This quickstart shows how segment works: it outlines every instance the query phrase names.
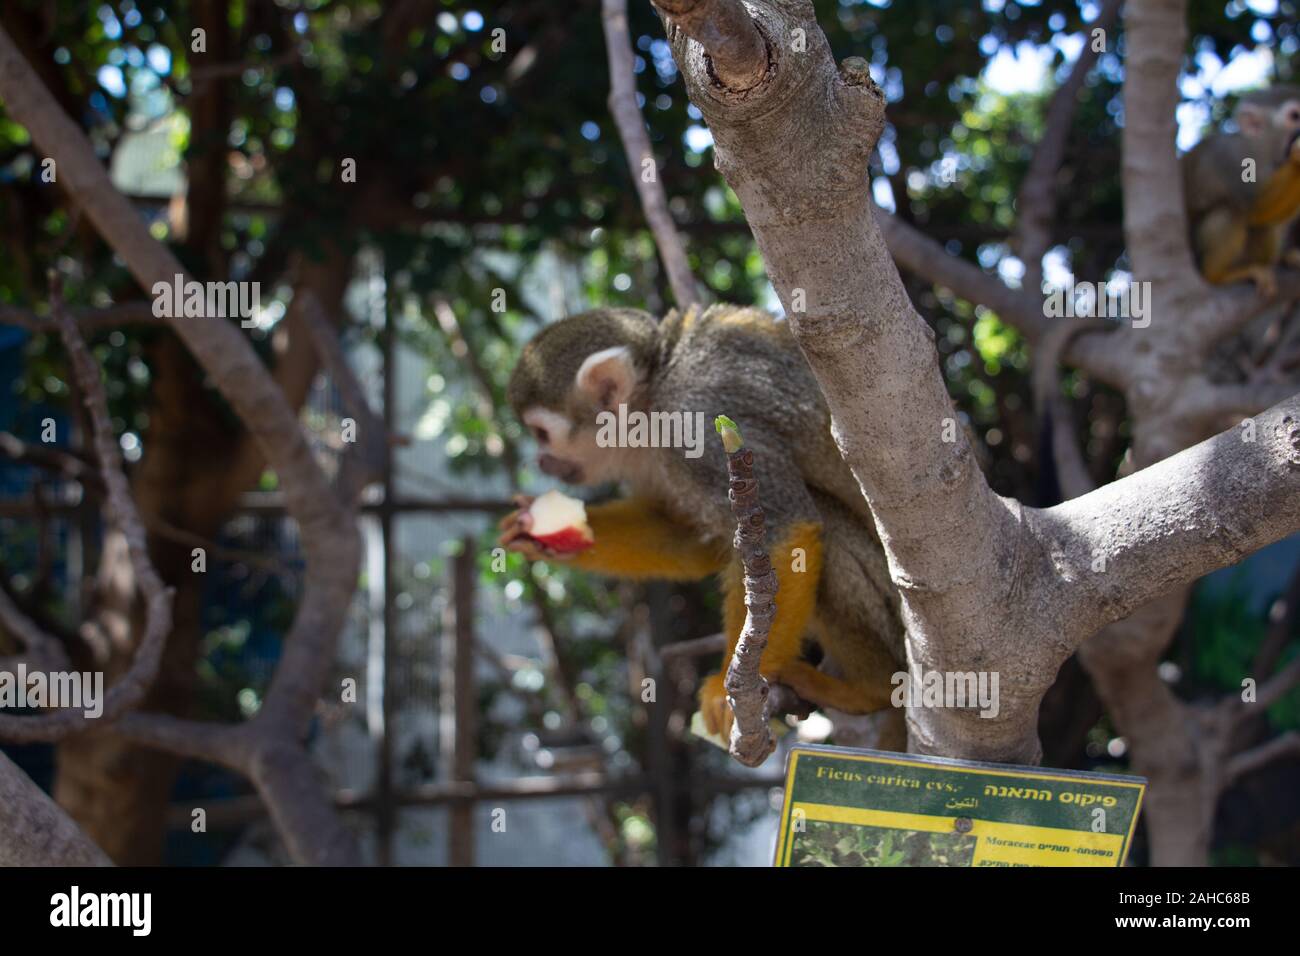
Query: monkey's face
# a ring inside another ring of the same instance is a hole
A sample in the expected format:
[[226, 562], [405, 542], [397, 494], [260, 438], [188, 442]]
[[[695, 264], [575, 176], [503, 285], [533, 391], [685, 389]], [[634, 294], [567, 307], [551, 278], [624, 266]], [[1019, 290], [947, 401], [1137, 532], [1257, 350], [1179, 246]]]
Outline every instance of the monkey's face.
[[1243, 100], [1234, 116], [1242, 133], [1250, 138], [1266, 138], [1271, 148], [1274, 143], [1278, 146], [1278, 155], [1272, 158], [1279, 160], [1283, 158], [1295, 134], [1300, 131], [1300, 96], [1284, 95], [1278, 97], [1279, 93], [1289, 93], [1290, 87], [1286, 91], [1274, 89], [1271, 96], [1264, 96]]
[[583, 341], [584, 325], [600, 318], [596, 313], [559, 322], [527, 347], [513, 375], [510, 388], [512, 405], [538, 445], [537, 465], [542, 472], [569, 484], [596, 485], [628, 479], [639, 464], [631, 459], [628, 450], [609, 446], [607, 427], [601, 428], [602, 413], [617, 414], [621, 406], [639, 403], [645, 383], [645, 365], [636, 360], [631, 346], [621, 345], [594, 349]]
[[1275, 127], [1279, 132], [1279, 137], [1287, 154], [1292, 152], [1297, 136], [1300, 132], [1300, 100], [1290, 99], [1281, 104], [1274, 112], [1273, 121]]
[[596, 440], [596, 408], [589, 408], [589, 414], [574, 415], [537, 406], [524, 410], [522, 419], [538, 445], [537, 466], [543, 473], [569, 484], [592, 485], [619, 480], [617, 464], [618, 449], [599, 447]]

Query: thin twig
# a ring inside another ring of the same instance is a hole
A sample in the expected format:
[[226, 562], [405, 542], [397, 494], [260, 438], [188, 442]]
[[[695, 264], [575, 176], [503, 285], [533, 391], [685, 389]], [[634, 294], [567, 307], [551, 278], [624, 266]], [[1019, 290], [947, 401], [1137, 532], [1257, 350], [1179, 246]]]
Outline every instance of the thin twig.
[[339, 393], [343, 410], [355, 420], [358, 439], [353, 450], [344, 453], [339, 472], [339, 494], [346, 505], [352, 505], [367, 486], [382, 479], [386, 463], [387, 447], [391, 440], [382, 418], [371, 410], [363, 389], [348, 361], [338, 337], [322, 306], [312, 291], [304, 286], [298, 290], [296, 304], [317, 354]]
[[1033, 387], [1036, 409], [1042, 427], [1050, 430], [1051, 448], [1047, 450], [1053, 457], [1063, 499], [1068, 500], [1087, 494], [1095, 488], [1086, 460], [1077, 442], [1073, 410], [1061, 393], [1059, 369], [1061, 359], [1076, 336], [1089, 331], [1113, 331], [1116, 325], [1106, 320], [1093, 318], [1074, 321], [1061, 322], [1050, 328], [1036, 346], [1033, 358]]
[[610, 83], [608, 106], [618, 128], [641, 205], [664, 264], [677, 306], [681, 309], [700, 302], [698, 287], [691, 273], [682, 241], [671, 214], [636, 97], [634, 58], [627, 18], [627, 0], [602, 0], [602, 19], [607, 48]]
[[[1042, 281], [1041, 260], [1050, 245], [1056, 198], [1056, 177], [1064, 159], [1066, 147], [1081, 88], [1100, 54], [1092, 42], [1085, 42], [1066, 80], [1055, 92], [1048, 107], [1044, 132], [1036, 147], [1018, 195], [1018, 253], [1025, 266], [1024, 288], [1037, 291]], [[1088, 32], [1098, 29], [1108, 30], [1117, 19], [1122, 0], [1106, 0], [1097, 18], [1088, 25]]]
[[746, 618], [724, 681], [733, 717], [729, 753], [741, 763], [751, 767], [759, 766], [776, 747], [769, 724], [769, 685], [760, 672], [761, 658], [776, 611], [775, 597], [779, 583], [765, 547], [765, 516], [759, 500], [757, 480], [753, 477], [753, 452], [745, 447], [739, 431], [733, 422], [720, 416], [715, 423], [726, 447], [731, 509], [737, 523], [734, 545], [743, 563]]
[[[68, 310], [83, 334], [90, 335], [105, 331], [134, 325], [159, 326], [167, 324], [165, 318], [154, 315], [151, 303], [142, 301], [122, 303], [100, 308], [81, 308]], [[0, 310], [0, 325], [11, 325], [34, 332], [53, 332], [53, 325], [49, 319], [36, 314], [33, 310], [14, 306], [2, 306]]]
[[66, 669], [68, 662], [66, 653], [61, 643], [53, 636], [46, 633], [21, 610], [4, 588], [0, 588], [0, 624], [23, 645], [24, 653], [15, 657], [0, 658], [0, 671], [9, 671], [20, 661], [26, 663], [29, 668], [56, 670]]
[[[139, 703], [156, 677], [171, 624], [172, 590], [166, 587], [152, 565], [148, 553], [146, 531], [130, 492], [113, 429], [98, 366], [90, 354], [74, 320], [65, 311], [59, 277], [52, 273], [50, 279], [51, 309], [91, 419], [94, 445], [106, 494], [108, 518], [126, 540], [133, 571], [146, 608], [144, 632], [127, 673], [107, 691], [98, 719], [107, 724]], [[0, 716], [0, 737], [20, 741], [54, 741], [85, 728], [88, 719], [83, 711], [70, 708], [35, 717]]]
[[1256, 747], [1234, 756], [1229, 762], [1225, 771], [1226, 783], [1231, 784], [1246, 775], [1265, 766], [1269, 763], [1286, 756], [1300, 756], [1300, 733], [1293, 731], [1282, 734]]
[[660, 656], [665, 662], [678, 658], [688, 658], [726, 652], [726, 638], [724, 634], [719, 633], [698, 638], [675, 642], [660, 649]]

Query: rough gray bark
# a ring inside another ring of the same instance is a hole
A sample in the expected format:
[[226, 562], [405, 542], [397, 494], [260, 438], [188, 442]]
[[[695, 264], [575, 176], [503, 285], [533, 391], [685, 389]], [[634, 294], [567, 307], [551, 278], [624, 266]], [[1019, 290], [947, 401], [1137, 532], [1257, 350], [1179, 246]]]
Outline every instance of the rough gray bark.
[[0, 753], [0, 867], [21, 866], [112, 866], [111, 862], [103, 853], [52, 800], [4, 754]]
[[[1209, 288], [1192, 269], [1182, 218], [1179, 172], [1173, 155], [1173, 120], [1177, 78], [1186, 37], [1184, 4], [1175, 0], [1135, 1], [1129, 3], [1127, 49], [1137, 51], [1126, 76], [1125, 187], [1129, 246], [1138, 267], [1135, 279], [1152, 281], [1157, 299], [1149, 328], [1119, 327], [1102, 336], [1061, 332], [1046, 315], [1038, 289], [1015, 290], [974, 266], [947, 254], [941, 245], [893, 216], [879, 216], [891, 252], [900, 265], [993, 310], [1021, 331], [1035, 348], [1051, 354], [1063, 343], [1064, 361], [1125, 393], [1136, 429], [1133, 462], [1141, 468], [1292, 395], [1298, 387], [1293, 378], [1280, 376], [1293, 355], [1280, 353], [1251, 380], [1241, 384], [1214, 384], [1203, 367], [1222, 338], [1239, 330], [1264, 307], [1249, 288]], [[1230, 720], [1180, 702], [1155, 670], [1177, 627], [1186, 591], [1178, 587], [1173, 593], [1105, 629], [1081, 648], [1082, 658], [1120, 730], [1132, 747], [1134, 770], [1151, 778], [1151, 791], [1145, 812], [1155, 863], [1205, 863], [1215, 806], [1224, 785], [1265, 761], [1294, 752], [1292, 743], [1270, 743], [1233, 758], [1232, 734], [1243, 718], [1241, 710]], [[1062, 471], [1074, 496], [1091, 487], [1076, 456]], [[1219, 533], [1228, 554], [1243, 547], [1234, 516], [1226, 514]], [[1300, 283], [1284, 276], [1279, 297], [1286, 302], [1300, 296]], [[1255, 502], [1245, 524], [1266, 522], [1270, 515]], [[1069, 452], [1073, 436], [1062, 433], [1057, 450]], [[1221, 764], [1228, 758], [1235, 772], [1221, 773]], [[1232, 492], [1206, 486], [1204, 493]], [[1287, 685], [1284, 674], [1269, 683]], [[1028, 189], [1031, 208], [1037, 192]]]
[[743, 445], [740, 433], [729, 420], [719, 428], [726, 449], [729, 484], [728, 496], [736, 523], [734, 546], [742, 562], [746, 617], [733, 654], [727, 666], [724, 684], [734, 717], [729, 744], [730, 754], [742, 764], [752, 767], [760, 766], [776, 747], [769, 724], [769, 685], [760, 671], [761, 658], [776, 611], [777, 577], [765, 548], [766, 523], [753, 470], [753, 452]]
[[[716, 164], [740, 199], [798, 340], [832, 409], [836, 437], [870, 504], [902, 599], [911, 671], [997, 671], [1001, 677], [1001, 712], [989, 720], [970, 710], [912, 708], [908, 714], [910, 746], [915, 751], [1011, 762], [1036, 762], [1040, 753], [1035, 724], [1039, 703], [1062, 661], [1098, 628], [1131, 614], [1145, 603], [1300, 528], [1300, 401], [1291, 399], [1258, 418], [1254, 444], [1230, 431], [1152, 468], [1053, 509], [1034, 510], [995, 495], [982, 477], [960, 428], [945, 443], [944, 432], [957, 418], [940, 373], [932, 335], [910, 304], [875, 220], [867, 186], [867, 163], [883, 121], [883, 99], [860, 60], [851, 58], [837, 69], [808, 2], [713, 0], [693, 5], [712, 28], [666, 16], [667, 33], [690, 94], [714, 133]], [[1188, 291], [1158, 299], [1151, 329], [1123, 328], [1133, 338], [1131, 355], [1120, 362], [1124, 347], [1108, 340], [1105, 368], [1151, 406], [1150, 372], [1186, 350], [1189, 333], [1178, 306], [1205, 293], [1181, 238], [1181, 206], [1147, 193], [1127, 210], [1126, 226], [1145, 251], [1136, 260], [1161, 285]], [[1126, 150], [1126, 181], [1159, 179], [1175, 190], [1178, 173], [1172, 147], [1174, 83], [1158, 88], [1150, 75], [1169, 80], [1169, 48], [1180, 49], [1182, 5], [1172, 1], [1133, 3], [1147, 30], [1172, 35], [1150, 51], [1130, 35], [1130, 47], [1142, 49], [1126, 131], [1140, 131]], [[761, 58], [751, 35], [727, 46], [751, 50], [748, 65], [729, 60], [730, 75], [763, 77], [757, 84], [732, 88], [706, 57], [720, 28], [768, 38]], [[1143, 461], [1157, 462], [1178, 448], [1154, 433], [1146, 437]], [[1251, 307], [1240, 295], [1226, 293], [1218, 306], [1243, 312]], [[807, 35], [807, 53], [788, 53], [795, 29]], [[1224, 331], [1235, 322], [1216, 316], [1196, 324]], [[1183, 400], [1181, 381], [1160, 397]], [[1086, 353], [1089, 336], [1078, 340], [1068, 354]], [[954, 527], [971, 546], [952, 548]], [[1020, 312], [1032, 315], [1033, 299]]]

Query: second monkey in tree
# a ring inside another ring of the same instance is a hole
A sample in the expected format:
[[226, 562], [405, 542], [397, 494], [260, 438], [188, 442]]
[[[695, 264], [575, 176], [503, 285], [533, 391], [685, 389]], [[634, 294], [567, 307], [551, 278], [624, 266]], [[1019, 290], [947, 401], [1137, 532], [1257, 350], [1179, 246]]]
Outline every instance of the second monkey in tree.
[[1290, 226], [1300, 212], [1300, 151], [1296, 138], [1300, 130], [1300, 88], [1277, 86], [1246, 94], [1233, 115], [1240, 132], [1233, 134], [1221, 133], [1208, 136], [1182, 158], [1184, 196], [1192, 242], [1202, 274], [1212, 283], [1223, 284], [1249, 279], [1263, 295], [1272, 295], [1276, 287], [1275, 269], [1280, 262], [1300, 267], [1300, 253], [1284, 249]]
[[[776, 614], [760, 669], [768, 680], [786, 685], [811, 703], [852, 713], [869, 713], [890, 706], [891, 674], [905, 668], [899, 604], [866, 500], [836, 447], [822, 394], [788, 327], [763, 311], [720, 305], [703, 312], [669, 313], [661, 323], [645, 312], [623, 309], [598, 310], [569, 317], [542, 330], [524, 349], [509, 384], [509, 402], [538, 442], [541, 471], [580, 486], [621, 483], [629, 496], [587, 509], [595, 546], [563, 559], [578, 567], [624, 579], [696, 580], [716, 574], [721, 578], [729, 659], [745, 620], [742, 570], [731, 546], [735, 523], [728, 504], [725, 453], [710, 428], [715, 415], [726, 413], [737, 419], [753, 454], [772, 558], [779, 581]], [[700, 447], [610, 447], [598, 438], [600, 413], [677, 413], [709, 423]], [[699, 694], [706, 728], [727, 738], [732, 718], [719, 672], [707, 678]], [[503, 521], [502, 544], [531, 558], [557, 558], [528, 537], [527, 515], [522, 509]], [[841, 677], [820, 670], [806, 657], [815, 644], [832, 657]]]

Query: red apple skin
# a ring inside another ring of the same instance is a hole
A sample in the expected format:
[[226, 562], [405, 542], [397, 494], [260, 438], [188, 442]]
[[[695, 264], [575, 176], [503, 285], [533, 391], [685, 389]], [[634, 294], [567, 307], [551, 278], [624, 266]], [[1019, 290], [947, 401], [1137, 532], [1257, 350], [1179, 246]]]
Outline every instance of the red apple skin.
[[539, 543], [557, 553], [564, 554], [570, 554], [579, 552], [591, 547], [594, 543], [594, 538], [588, 528], [576, 526], [568, 526], [548, 535], [538, 536], [533, 536]]

